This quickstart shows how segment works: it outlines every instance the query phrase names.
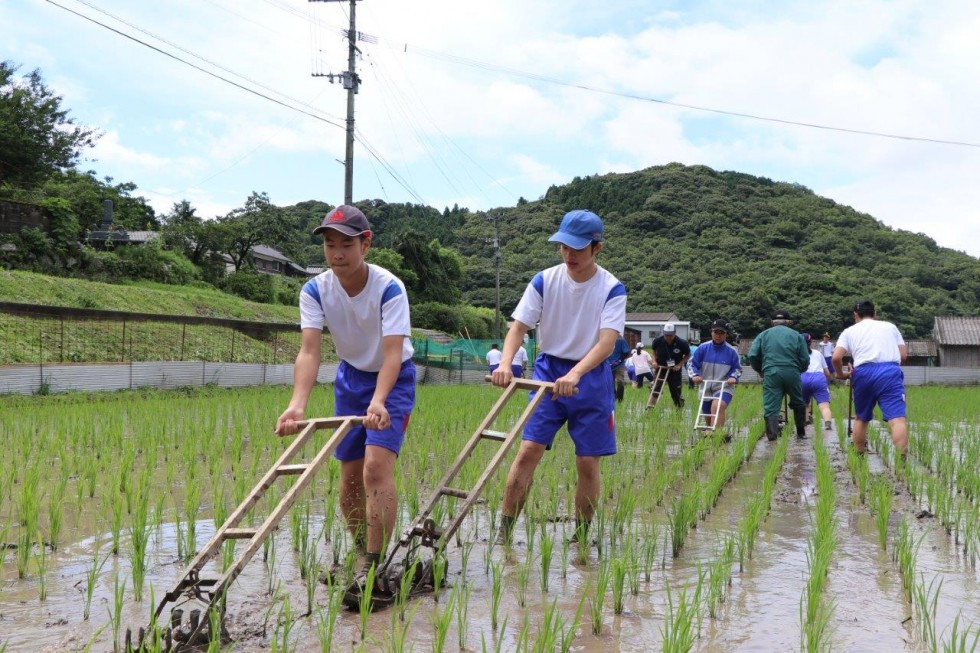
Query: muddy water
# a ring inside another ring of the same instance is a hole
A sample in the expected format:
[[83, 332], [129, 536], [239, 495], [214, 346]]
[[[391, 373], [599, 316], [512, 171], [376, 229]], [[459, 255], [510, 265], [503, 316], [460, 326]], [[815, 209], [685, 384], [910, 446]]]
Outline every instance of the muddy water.
[[[721, 536], [734, 530], [749, 496], [757, 491], [773, 445], [763, 440], [709, 516], [689, 536], [678, 560], [671, 560], [669, 550], [649, 583], [641, 581], [637, 596], [627, 595], [623, 615], [613, 615], [610, 595], [603, 612], [600, 636], [593, 636], [589, 605], [598, 562], [595, 547], [585, 565], [570, 561], [563, 576], [558, 545], [549, 575], [549, 592], [540, 591], [540, 563], [535, 553], [530, 561], [525, 606], [519, 604], [517, 576], [527, 549], [520, 542], [508, 553], [496, 547], [491, 557], [505, 569], [505, 586], [499, 613], [507, 628], [490, 627], [491, 581], [483, 566], [489, 522], [482, 507], [463, 525], [462, 540], [473, 543], [465, 576], [460, 575], [461, 551], [451, 544], [449, 585], [466, 582], [471, 596], [462, 639], [454, 616], [447, 634], [445, 650], [480, 650], [485, 641], [488, 649], [515, 650], [524, 627], [532, 645], [549, 605], [556, 604], [564, 619], [570, 620], [587, 594], [573, 649], [577, 651], [641, 651], [660, 650], [668, 584], [674, 595], [696, 579], [697, 563], [711, 563]], [[703, 618], [702, 636], [694, 647], [701, 651], [799, 651], [801, 597], [807, 572], [806, 540], [815, 483], [812, 441], [790, 443], [770, 514], [757, 539], [754, 556], [742, 573], [734, 572], [730, 594], [717, 619]], [[903, 598], [897, 570], [881, 552], [869, 510], [853, 503], [842, 459], [834, 441], [828, 444], [838, 475], [838, 546], [826, 592], [835, 603], [831, 649], [845, 651], [886, 651], [923, 650], [917, 633], [901, 623], [912, 611]], [[4, 562], [0, 590], [0, 639], [12, 651], [81, 651], [92, 641], [94, 651], [111, 651], [113, 635], [108, 625], [115, 576], [129, 577], [126, 555], [110, 559], [97, 582], [90, 621], [82, 621], [85, 581], [94, 553], [94, 539], [86, 538], [51, 554], [47, 601], [39, 602], [37, 578], [17, 582], [10, 552]], [[288, 596], [295, 620], [289, 643], [298, 651], [320, 650], [313, 619], [297, 617], [306, 610], [305, 591], [286, 528], [276, 534], [276, 561], [272, 568], [256, 556], [229, 592], [227, 627], [235, 641], [226, 650], [248, 652], [269, 650], [282, 605], [269, 594], [272, 585]], [[927, 580], [939, 573], [945, 579], [936, 626], [942, 630], [962, 607], [968, 619], [980, 617], [980, 595], [976, 574], [932, 519], [914, 523], [916, 532], [925, 534], [917, 564]], [[173, 525], [164, 525], [151, 540], [150, 565], [142, 604], [127, 598], [122, 615], [123, 627], [145, 625], [151, 607], [150, 586], [160, 594], [181, 574]], [[431, 619], [445, 609], [451, 589], [442, 590], [438, 604], [431, 595], [412, 600], [406, 641], [413, 650], [432, 650], [435, 631]], [[369, 616], [364, 650], [391, 650], [393, 609]], [[361, 644], [359, 616], [342, 610], [337, 621], [333, 650], [356, 650]], [[198, 543], [204, 543], [214, 530], [211, 521], [198, 522]], [[896, 514], [911, 514], [916, 507], [908, 500], [896, 504]], [[326, 588], [318, 584], [316, 598], [320, 610], [327, 603]], [[563, 537], [569, 524], [553, 524], [555, 537]], [[874, 472], [882, 471], [872, 458]]]

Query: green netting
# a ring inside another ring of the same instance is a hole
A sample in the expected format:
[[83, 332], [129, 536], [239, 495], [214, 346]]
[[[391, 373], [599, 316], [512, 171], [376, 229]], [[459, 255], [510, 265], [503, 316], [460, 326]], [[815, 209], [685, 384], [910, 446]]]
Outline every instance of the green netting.
[[[502, 350], [503, 340], [479, 339], [459, 339], [447, 342], [438, 342], [425, 337], [412, 339], [412, 343], [415, 350], [414, 359], [416, 363], [439, 367], [459, 369], [474, 369], [486, 367], [486, 354], [495, 342]], [[530, 338], [524, 345], [527, 351], [530, 365], [538, 353], [536, 341]]]

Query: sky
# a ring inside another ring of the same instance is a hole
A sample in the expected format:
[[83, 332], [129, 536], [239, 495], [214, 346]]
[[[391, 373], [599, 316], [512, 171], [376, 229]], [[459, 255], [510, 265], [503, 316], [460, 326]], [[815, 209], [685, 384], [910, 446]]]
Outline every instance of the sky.
[[[497, 0], [481, 3], [453, 0], [361, 0], [356, 7], [359, 91], [356, 95], [353, 198], [488, 210], [542, 197], [550, 186], [566, 184], [577, 176], [628, 172], [673, 162], [748, 173], [797, 184], [876, 218], [888, 226], [928, 235], [940, 245], [980, 256], [980, 4], [974, 0], [766, 1], [625, 0], [607, 4], [574, 0]], [[161, 215], [186, 198], [203, 218], [223, 215], [244, 204], [251, 191], [265, 192], [277, 206], [311, 199], [343, 203], [346, 91], [323, 75], [346, 70], [349, 2], [293, 0], [171, 0], [153, 3], [116, 0], [0, 0], [1, 58], [20, 65], [22, 74], [37, 68], [77, 123], [98, 129], [102, 136], [79, 165], [120, 182], [132, 181]]]

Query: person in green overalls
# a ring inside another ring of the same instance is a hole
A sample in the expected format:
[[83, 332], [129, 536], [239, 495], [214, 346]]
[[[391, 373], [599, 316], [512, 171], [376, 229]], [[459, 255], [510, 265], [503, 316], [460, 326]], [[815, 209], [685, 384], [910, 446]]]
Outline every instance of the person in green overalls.
[[772, 321], [772, 327], [763, 331], [752, 343], [748, 356], [751, 367], [762, 376], [766, 434], [769, 441], [774, 441], [780, 434], [779, 416], [783, 395], [789, 396], [789, 406], [793, 411], [797, 437], [805, 438], [805, 411], [800, 374], [808, 368], [809, 355], [803, 336], [791, 327], [793, 321], [788, 311], [775, 312]]

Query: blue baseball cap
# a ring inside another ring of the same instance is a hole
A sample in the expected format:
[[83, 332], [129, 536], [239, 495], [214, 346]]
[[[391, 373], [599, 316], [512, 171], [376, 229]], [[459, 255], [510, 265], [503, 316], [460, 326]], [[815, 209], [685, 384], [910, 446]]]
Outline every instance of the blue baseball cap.
[[578, 209], [566, 213], [562, 220], [557, 232], [549, 238], [549, 242], [559, 242], [573, 249], [582, 250], [594, 241], [603, 241], [603, 224], [598, 215], [587, 210]]

